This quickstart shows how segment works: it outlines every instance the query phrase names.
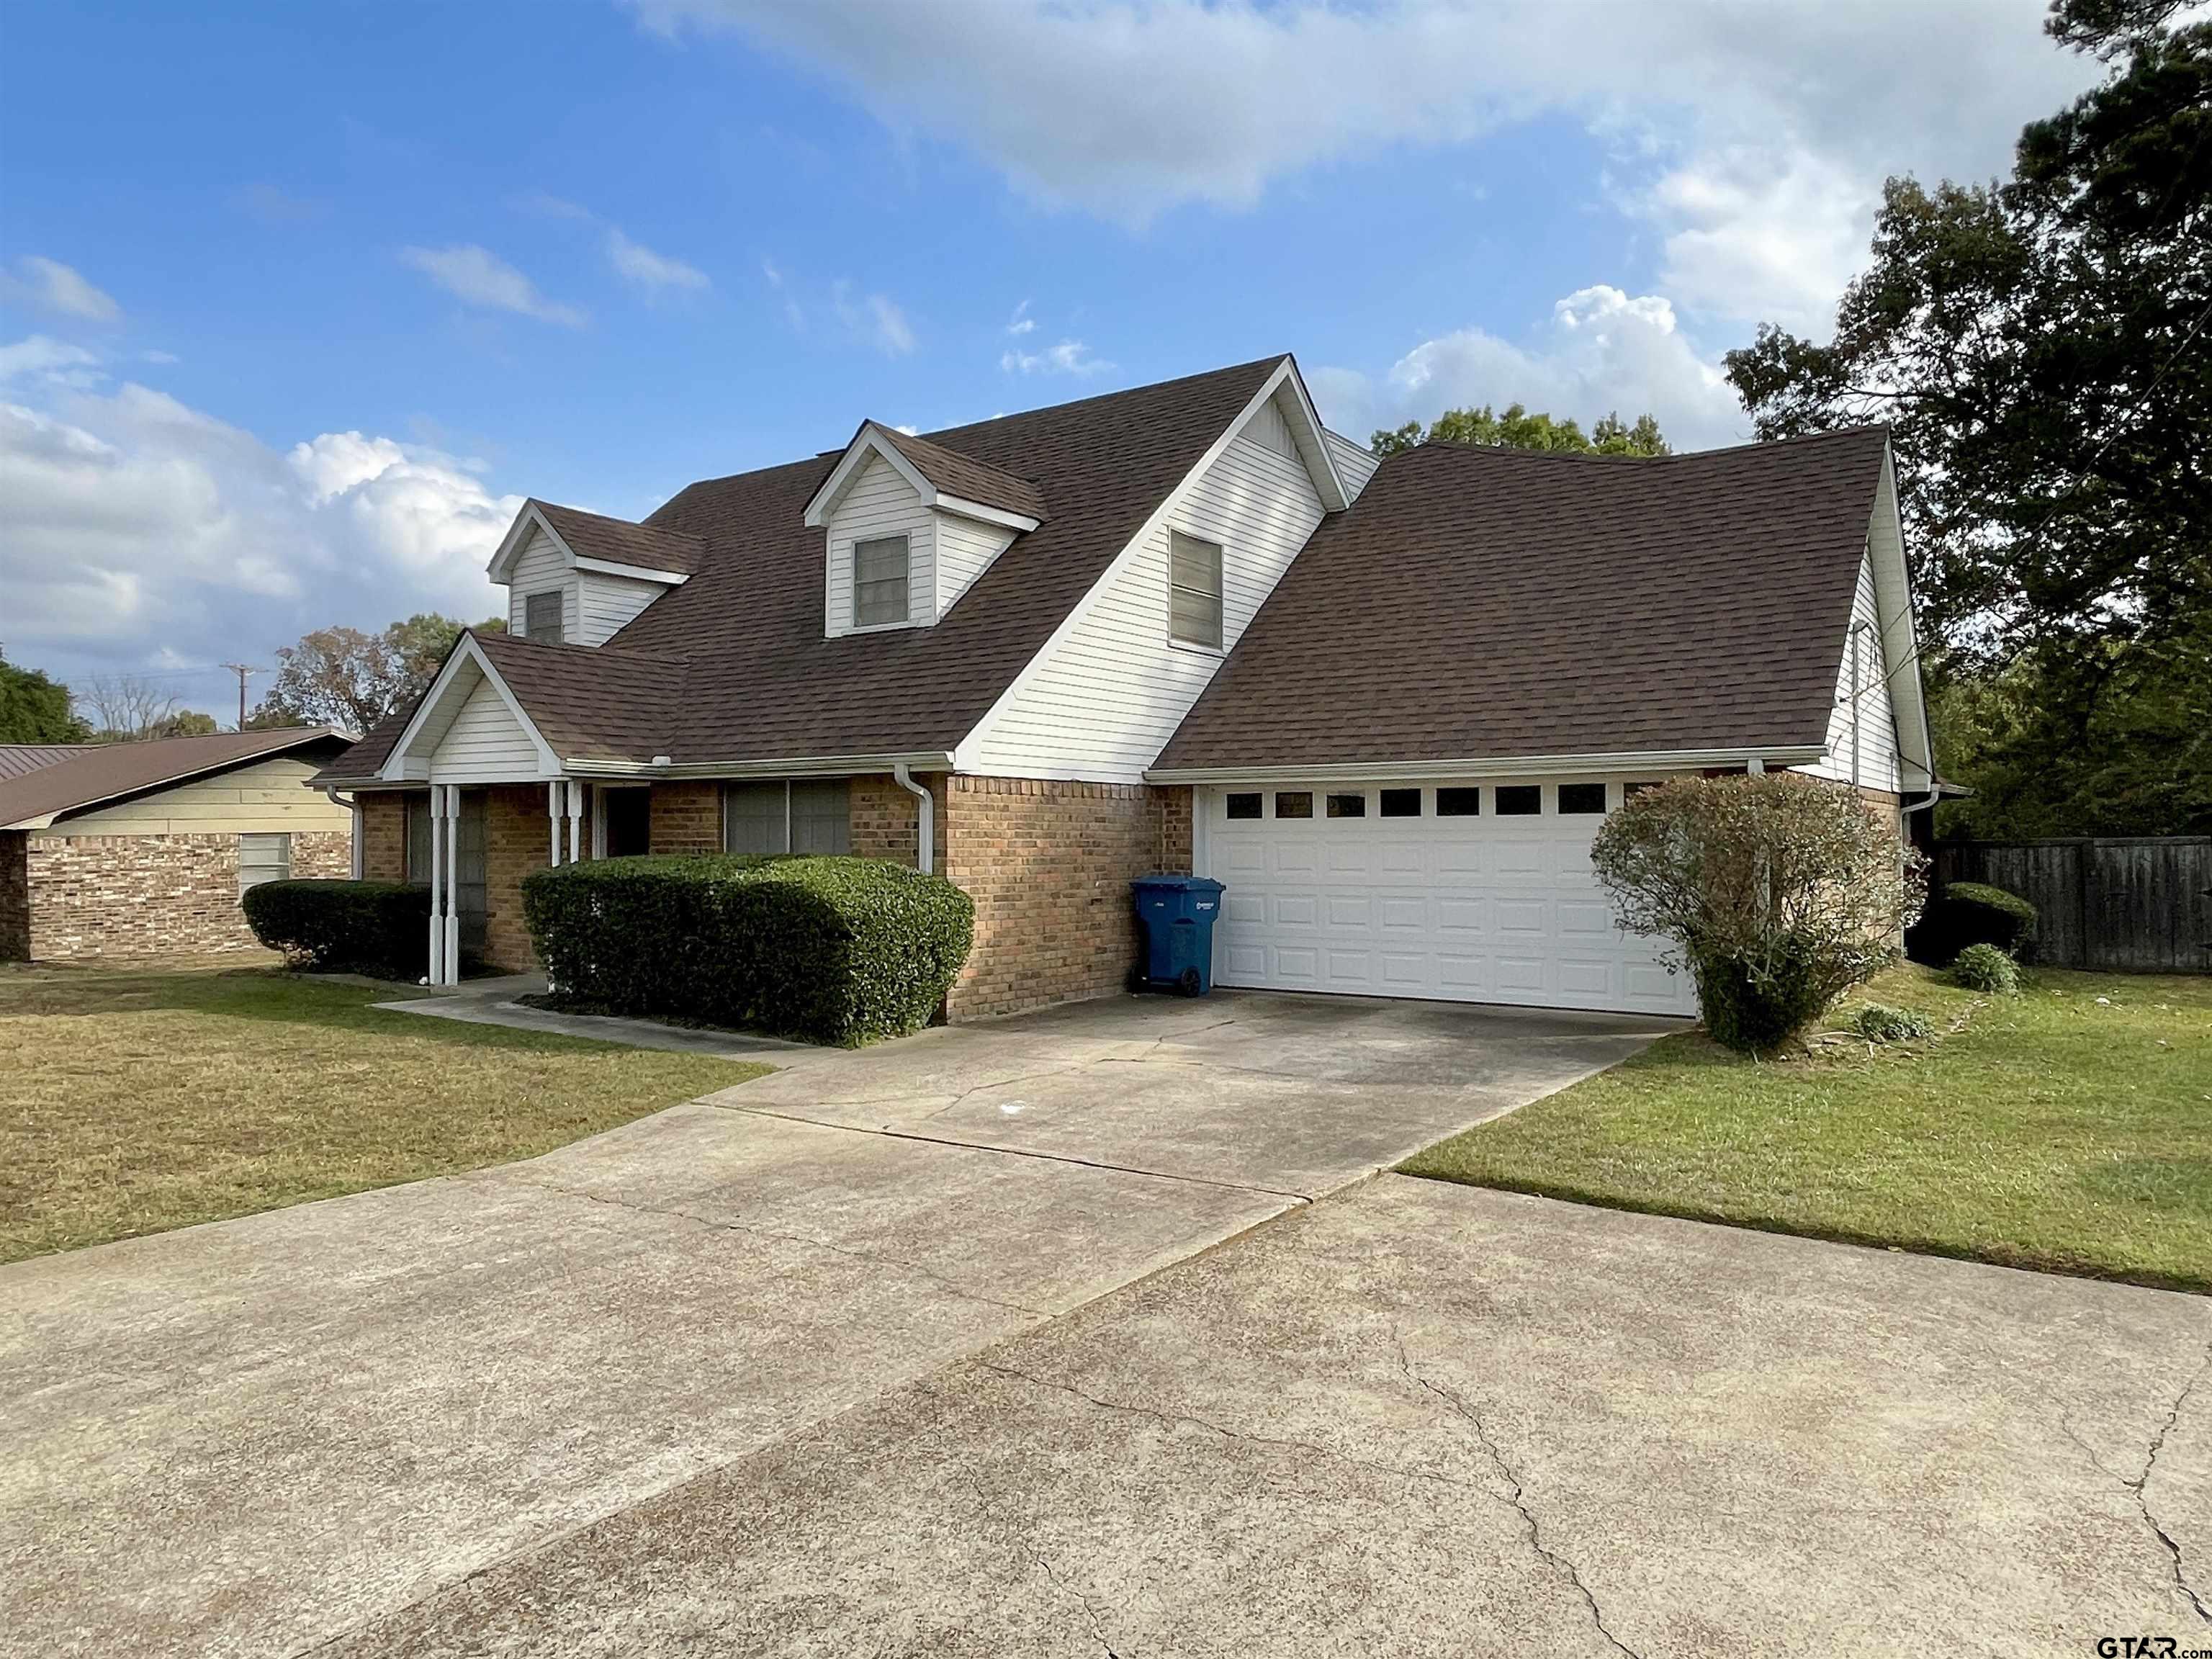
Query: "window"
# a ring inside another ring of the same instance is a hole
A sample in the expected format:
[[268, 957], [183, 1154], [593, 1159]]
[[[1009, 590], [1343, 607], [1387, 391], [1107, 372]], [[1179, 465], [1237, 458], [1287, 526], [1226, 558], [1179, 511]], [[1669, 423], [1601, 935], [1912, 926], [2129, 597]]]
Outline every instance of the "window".
[[1479, 787], [1456, 787], [1437, 788], [1436, 810], [1437, 817], [1476, 816], [1480, 812], [1480, 790]]
[[1499, 786], [1496, 791], [1495, 810], [1499, 816], [1536, 815], [1541, 813], [1541, 786]]
[[428, 884], [432, 876], [432, 829], [428, 792], [410, 793], [406, 799], [406, 817], [405, 880], [417, 885]]
[[289, 875], [290, 835], [283, 833], [246, 833], [238, 836], [238, 882], [240, 893], [264, 882], [284, 879]]
[[529, 593], [524, 599], [524, 635], [532, 640], [557, 644], [564, 640], [563, 592], [558, 590]]
[[1310, 792], [1278, 792], [1274, 798], [1274, 817], [1278, 819], [1310, 819], [1312, 816], [1312, 796]]
[[1229, 793], [1225, 802], [1225, 817], [1231, 820], [1256, 820], [1261, 817], [1262, 796], [1257, 792]]
[[1380, 816], [1385, 817], [1420, 817], [1422, 791], [1418, 788], [1395, 788], [1380, 790]]
[[1326, 799], [1326, 815], [1330, 818], [1358, 818], [1366, 816], [1366, 796], [1363, 793], [1329, 793]]
[[902, 535], [857, 541], [854, 547], [854, 617], [856, 628], [902, 623], [908, 620], [908, 584], [909, 555], [908, 537]]
[[1607, 809], [1605, 785], [1601, 783], [1561, 784], [1558, 789], [1558, 811], [1562, 814], [1603, 814]]
[[1170, 532], [1170, 635], [1174, 641], [1217, 648], [1223, 645], [1223, 549], [1218, 545]]
[[804, 779], [726, 785], [724, 799], [724, 844], [726, 853], [752, 856], [792, 853], [805, 854], [843, 854], [850, 851], [849, 783], [844, 779]]

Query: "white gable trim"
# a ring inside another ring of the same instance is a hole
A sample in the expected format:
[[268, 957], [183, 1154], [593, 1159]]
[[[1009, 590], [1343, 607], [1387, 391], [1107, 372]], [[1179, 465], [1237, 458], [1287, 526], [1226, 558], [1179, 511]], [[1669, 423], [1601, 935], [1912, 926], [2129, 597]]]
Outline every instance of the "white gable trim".
[[[416, 763], [420, 770], [409, 770], [410, 749], [424, 730], [434, 710], [453, 693], [465, 665], [474, 667], [482, 680], [489, 684], [534, 746], [542, 775], [558, 776], [562, 771], [562, 763], [472, 635], [465, 634], [441, 668], [376, 775], [386, 781], [418, 781], [429, 777], [428, 756]], [[473, 682], [458, 692], [463, 704], [477, 687]]]
[[491, 581], [504, 584], [508, 580], [513, 566], [536, 532], [542, 531], [574, 567], [582, 562], [534, 502], [528, 501], [519, 514], [487, 568]]
[[1146, 769], [1146, 781], [1161, 784], [1299, 782], [1321, 780], [1346, 782], [1544, 775], [1558, 773], [1623, 772], [1634, 773], [1792, 764], [1820, 759], [1826, 751], [1819, 746], [1781, 745], [1675, 750], [1621, 751], [1444, 759]]
[[807, 527], [825, 528], [839, 501], [872, 456], [881, 456], [901, 477], [927, 507], [1024, 532], [1033, 531], [1042, 521], [1034, 517], [988, 506], [939, 490], [905, 455], [875, 422], [866, 422], [808, 504], [803, 520]]
[[1285, 379], [1297, 418], [1290, 424], [1325, 511], [1341, 511], [1350, 507], [1357, 493], [1347, 489], [1330, 453], [1324, 428], [1294, 363], [1287, 361], [1271, 382]]
[[[955, 749], [955, 770], [977, 770], [981, 752], [994, 725], [1042, 671], [1044, 665], [1089, 615], [1117, 578], [1140, 553], [1145, 545], [1226, 452], [1251, 418], [1286, 382], [1297, 382], [1293, 363], [1286, 358], [1225, 427], [1173, 489], [1166, 494], [1146, 520]], [[1341, 486], [1332, 468], [1328, 476], [1340, 493]], [[1310, 416], [1310, 404], [1300, 404]]]
[[1932, 740], [1913, 616], [1910, 574], [1904, 550], [1900, 514], [1898, 504], [1893, 453], [1886, 445], [1866, 550], [1875, 580], [1881, 643], [1902, 758], [1923, 770], [1931, 788], [1934, 778]]
[[688, 574], [635, 566], [606, 560], [577, 556], [571, 552], [567, 555], [579, 571], [651, 581], [670, 586], [679, 586], [690, 580]]

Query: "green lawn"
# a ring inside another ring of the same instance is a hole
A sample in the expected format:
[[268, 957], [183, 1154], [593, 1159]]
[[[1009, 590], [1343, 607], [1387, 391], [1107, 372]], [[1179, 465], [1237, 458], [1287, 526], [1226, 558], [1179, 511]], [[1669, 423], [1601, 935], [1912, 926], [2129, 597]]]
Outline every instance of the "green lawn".
[[[1827, 1037], [1808, 1057], [1761, 1064], [1724, 1053], [1698, 1034], [1671, 1036], [1613, 1070], [1426, 1150], [1401, 1167], [1410, 1174], [1618, 1207], [2200, 1291], [2212, 1291], [2212, 979], [2034, 972], [2017, 998], [1980, 999], [1906, 966], [1881, 976], [1865, 995], [1930, 1014], [1936, 1037], [1871, 1052], [1863, 1039]], [[1862, 998], [1851, 999], [1824, 1024], [1838, 1027]]]
[[0, 1261], [536, 1155], [662, 1108], [760, 1075], [765, 1066], [377, 1011], [368, 1005], [407, 994], [406, 989], [313, 980], [263, 968], [129, 969], [0, 965]]

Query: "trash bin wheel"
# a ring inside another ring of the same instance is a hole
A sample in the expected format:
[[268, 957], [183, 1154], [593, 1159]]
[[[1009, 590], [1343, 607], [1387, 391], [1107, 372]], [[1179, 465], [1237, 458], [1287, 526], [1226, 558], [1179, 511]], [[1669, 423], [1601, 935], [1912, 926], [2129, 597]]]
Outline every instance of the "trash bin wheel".
[[1179, 992], [1186, 997], [1195, 997], [1200, 994], [1203, 988], [1203, 981], [1199, 969], [1189, 966], [1182, 971], [1176, 982]]

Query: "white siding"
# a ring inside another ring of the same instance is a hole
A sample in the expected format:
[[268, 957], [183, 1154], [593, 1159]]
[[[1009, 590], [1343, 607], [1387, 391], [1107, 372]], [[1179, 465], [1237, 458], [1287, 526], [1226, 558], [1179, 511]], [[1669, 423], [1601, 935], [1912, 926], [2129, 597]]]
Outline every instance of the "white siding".
[[526, 595], [557, 589], [563, 593], [563, 637], [573, 641], [582, 638], [576, 574], [556, 544], [541, 529], [536, 532], [513, 564], [508, 580], [510, 604], [508, 627], [518, 636], [526, 634], [525, 602]]
[[1349, 496], [1355, 501], [1380, 464], [1380, 459], [1367, 447], [1332, 431], [1325, 431], [1324, 439], [1334, 464]]
[[538, 748], [489, 679], [481, 680], [453, 718], [430, 756], [430, 775], [434, 781], [532, 781], [541, 776]]
[[[1828, 753], [1824, 761], [1799, 769], [1826, 778], [1897, 793], [1903, 787], [1898, 733], [1883, 657], [1882, 637], [1871, 560], [1863, 558], [1851, 615], [1852, 626], [1843, 648], [1835, 705], [1826, 737]], [[1856, 764], [1854, 768], [1853, 653], [1857, 656]]]
[[1223, 653], [1173, 645], [1168, 636], [1170, 530], [1219, 543], [1224, 548], [1224, 643], [1230, 649], [1323, 517], [1319, 497], [1302, 461], [1239, 436], [1087, 600], [1078, 620], [997, 713], [964, 768], [988, 774], [1137, 782], [1218, 667]]
[[576, 581], [577, 609], [581, 617], [579, 631], [569, 635], [571, 641], [595, 647], [605, 642], [667, 589], [663, 585], [647, 580], [611, 576], [598, 573], [580, 573]]
[[934, 527], [938, 618], [946, 614], [994, 559], [1010, 545], [1015, 536], [1012, 530], [945, 514], [937, 514]]
[[1254, 412], [1240, 435], [1246, 440], [1281, 455], [1295, 459], [1298, 453], [1297, 444], [1279, 404], [1281, 393]]
[[63, 820], [51, 833], [64, 836], [318, 832], [349, 830], [352, 814], [306, 785], [318, 767], [294, 758], [279, 757], [162, 790], [120, 805]]
[[857, 540], [900, 534], [908, 537], [908, 623], [927, 625], [935, 619], [934, 544], [937, 516], [889, 463], [878, 454], [868, 460], [839, 500], [826, 527], [825, 632], [831, 636], [853, 631], [852, 609], [853, 546]]

